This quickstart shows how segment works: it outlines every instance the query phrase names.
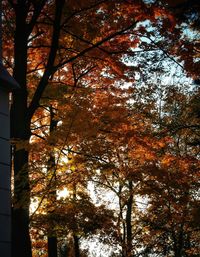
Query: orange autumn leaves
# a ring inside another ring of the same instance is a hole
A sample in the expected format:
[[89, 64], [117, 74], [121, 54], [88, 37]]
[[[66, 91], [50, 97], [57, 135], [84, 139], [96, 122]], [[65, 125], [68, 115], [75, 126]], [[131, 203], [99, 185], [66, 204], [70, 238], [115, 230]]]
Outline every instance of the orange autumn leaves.
[[[118, 185], [123, 186], [122, 197], [122, 202], [126, 204], [128, 195], [133, 193], [138, 196], [148, 197], [148, 205], [144, 213], [138, 211], [136, 219], [132, 213], [134, 225], [133, 229], [146, 228], [137, 238], [139, 245], [158, 245], [158, 252], [164, 249], [165, 242], [160, 239], [174, 231], [175, 235], [179, 236], [179, 222], [188, 228], [183, 230], [187, 235], [191, 233], [197, 243], [197, 237], [193, 233], [192, 225], [195, 221], [194, 215], [197, 202], [194, 195], [199, 185], [199, 160], [189, 152], [180, 154], [176, 148], [176, 138], [171, 136], [168, 130], [161, 129], [159, 125], [155, 126], [156, 111], [151, 117], [147, 111], [156, 106], [151, 103], [140, 103], [140, 98], [135, 97], [136, 91], [127, 87], [123, 88], [117, 84], [103, 86], [103, 82], [111, 80], [105, 77], [100, 80], [90, 88], [77, 88], [68, 92], [68, 96], [60, 102], [55, 103], [55, 118], [59, 121], [58, 126], [51, 139], [44, 128], [44, 135], [47, 141], [41, 144], [41, 139], [35, 139], [34, 143], [39, 145], [41, 152], [37, 151], [38, 158], [36, 167], [39, 171], [45, 162], [45, 156], [48, 152], [53, 150], [58, 161], [55, 169], [57, 180], [52, 186], [58, 190], [77, 186], [77, 195], [87, 191], [87, 183], [94, 180], [99, 183], [106, 183], [115, 191]], [[73, 207], [68, 203], [72, 200], [58, 200], [56, 210], [60, 213], [70, 214], [70, 218], [81, 206], [78, 200]], [[36, 172], [34, 176], [38, 183], [33, 190], [36, 194], [42, 195], [49, 191], [45, 185], [47, 178]], [[47, 115], [43, 122], [49, 124], [48, 109], [38, 114], [38, 118]], [[134, 189], [127, 194], [127, 185], [130, 181], [135, 184]], [[120, 231], [120, 227], [116, 228], [113, 224], [112, 230]], [[113, 217], [109, 218], [108, 224], [112, 224]], [[81, 209], [83, 215], [87, 214]], [[158, 222], [162, 218], [162, 223]], [[40, 182], [44, 185], [39, 186]]]

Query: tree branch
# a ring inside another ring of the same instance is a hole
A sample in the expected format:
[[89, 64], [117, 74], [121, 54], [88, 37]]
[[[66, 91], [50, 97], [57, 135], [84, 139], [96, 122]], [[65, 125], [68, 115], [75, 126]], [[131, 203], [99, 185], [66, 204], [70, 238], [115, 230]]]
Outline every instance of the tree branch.
[[37, 88], [30, 104], [28, 110], [28, 117], [30, 120], [37, 108], [38, 108], [41, 97], [48, 83], [48, 81], [53, 72], [53, 66], [58, 48], [60, 32], [60, 24], [62, 15], [62, 11], [65, 1], [63, 0], [56, 0], [55, 17], [53, 25], [53, 32], [52, 36], [51, 45], [49, 56], [46, 68]]
[[114, 38], [119, 35], [121, 35], [125, 32], [133, 28], [134, 28], [137, 23], [137, 21], [136, 21], [127, 27], [119, 31], [117, 31], [111, 34], [94, 44], [93, 44], [89, 47], [85, 49], [76, 55], [55, 66], [54, 67], [54, 72], [55, 72], [60, 68], [64, 66], [66, 64], [73, 61], [82, 56], [83, 56], [90, 51], [94, 49], [99, 47], [100, 46], [104, 43]]

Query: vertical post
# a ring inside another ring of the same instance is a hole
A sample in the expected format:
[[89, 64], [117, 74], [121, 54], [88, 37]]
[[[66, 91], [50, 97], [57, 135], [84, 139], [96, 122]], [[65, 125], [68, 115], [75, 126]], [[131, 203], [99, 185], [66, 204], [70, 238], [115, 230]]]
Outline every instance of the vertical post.
[[10, 162], [10, 145], [9, 141], [10, 139], [9, 130], [10, 125], [9, 106], [9, 92], [7, 91], [0, 85], [0, 257], [11, 257], [11, 205], [10, 182], [10, 169], [11, 171]]
[[10, 189], [11, 191], [10, 182], [10, 169], [11, 171], [10, 162], [10, 142], [9, 144], [10, 136], [10, 126], [9, 103], [9, 92], [6, 87], [7, 85], [9, 88], [9, 83], [5, 83], [4, 78], [5, 73], [2, 65], [0, 61], [0, 257], [11, 257], [11, 196]]
[[[0, 253], [2, 257], [11, 257], [11, 211], [10, 188], [10, 146], [9, 141], [10, 137], [9, 132], [9, 119], [10, 121], [9, 112], [9, 92], [4, 89], [5, 85], [0, 85]], [[0, 0], [0, 63], [2, 66], [2, 0]]]
[[10, 142], [9, 144], [10, 136], [10, 126], [9, 103], [9, 95], [10, 87], [12, 83], [10, 80], [10, 76], [2, 64], [2, 0], [0, 0], [0, 257], [11, 257], [11, 192], [10, 173], [11, 169], [10, 162]]
[[0, 63], [2, 63], [2, 0], [0, 0]]

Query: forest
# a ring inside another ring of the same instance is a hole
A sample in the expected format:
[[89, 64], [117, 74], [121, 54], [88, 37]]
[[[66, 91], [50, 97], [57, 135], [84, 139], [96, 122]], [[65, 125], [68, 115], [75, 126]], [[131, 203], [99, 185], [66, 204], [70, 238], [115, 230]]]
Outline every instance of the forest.
[[23, 0], [2, 0], [2, 27], [3, 63], [21, 87], [12, 94], [10, 111], [11, 117], [12, 173], [12, 257], [174, 257], [200, 257], [200, 93], [200, 0]]

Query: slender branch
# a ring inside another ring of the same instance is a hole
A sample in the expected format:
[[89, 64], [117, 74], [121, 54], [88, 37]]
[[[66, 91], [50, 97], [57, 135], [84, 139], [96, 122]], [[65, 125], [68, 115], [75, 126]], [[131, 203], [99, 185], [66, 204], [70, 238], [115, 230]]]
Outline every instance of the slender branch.
[[[174, 57], [173, 57], [164, 49], [156, 42], [151, 38], [148, 36], [142, 35], [142, 37], [145, 37], [151, 41], [152, 44], [153, 42], [153, 46], [154, 45], [161, 51], [171, 60], [184, 70], [183, 64], [182, 66]], [[141, 36], [141, 34], [135, 33], [133, 34]]]
[[34, 3], [34, 12], [31, 20], [28, 25], [28, 29], [29, 33], [31, 33], [33, 29], [33, 28], [35, 25], [38, 18], [41, 13], [41, 11], [46, 3], [48, 1], [46, 0], [40, 0], [42, 1], [38, 1]]
[[67, 154], [63, 151], [67, 151], [69, 153], [73, 153], [79, 155], [81, 155], [85, 157], [89, 157], [91, 159], [103, 162], [106, 164], [107, 164], [111, 163], [102, 158], [96, 156], [92, 156], [92, 155], [77, 151], [73, 150], [69, 148], [63, 148], [62, 152], [65, 156]]
[[38, 108], [41, 97], [48, 83], [48, 81], [53, 72], [52, 73], [53, 66], [58, 48], [60, 32], [60, 24], [62, 15], [62, 11], [65, 1], [63, 0], [56, 0], [55, 17], [53, 26], [53, 30], [51, 46], [48, 60], [46, 68], [33, 97], [28, 109], [28, 116], [30, 120], [37, 108]]
[[66, 64], [74, 61], [78, 58], [85, 55], [85, 54], [94, 49], [99, 47], [100, 46], [104, 43], [109, 41], [117, 36], [121, 35], [125, 32], [134, 28], [137, 23], [137, 21], [127, 27], [119, 31], [117, 31], [109, 35], [96, 43], [80, 52], [76, 55], [55, 66], [54, 67], [54, 72], [55, 72], [60, 68], [64, 66]]
[[58, 168], [59, 163], [62, 156], [63, 150], [67, 144], [68, 139], [75, 121], [78, 114], [78, 111], [77, 111], [72, 118], [71, 121], [69, 128], [69, 129], [64, 140], [63, 141], [63, 145], [62, 145], [59, 153], [53, 170], [52, 175], [47, 186], [47, 192], [45, 192], [41, 198], [41, 199], [37, 207], [30, 217], [30, 221], [32, 221], [33, 218], [41, 206], [46, 197], [48, 193], [51, 189], [51, 186], [57, 170]]
[[101, 1], [100, 1], [94, 4], [89, 6], [89, 7], [82, 8], [76, 11], [75, 11], [69, 16], [64, 20], [61, 26], [62, 27], [64, 27], [67, 22], [75, 16], [81, 14], [83, 12], [88, 11], [100, 5], [101, 4], [108, 2], [110, 1], [108, 0], [103, 0]]
[[37, 71], [45, 69], [43, 67], [41, 68], [37, 68], [44, 63], [42, 62], [44, 61], [42, 61], [38, 63], [34, 69], [27, 71], [27, 74], [30, 74]]
[[46, 128], [50, 126], [48, 125], [40, 125], [42, 126], [38, 126], [30, 129], [33, 131], [36, 130], [43, 128]]
[[46, 141], [46, 138], [45, 138], [40, 135], [33, 133], [31, 133], [31, 135], [39, 138], [45, 141]]
[[[46, 32], [43, 31], [41, 31], [37, 33], [28, 39], [28, 42], [30, 42], [40, 36], [44, 34]], [[29, 48], [30, 48], [30, 47], [29, 46]]]

